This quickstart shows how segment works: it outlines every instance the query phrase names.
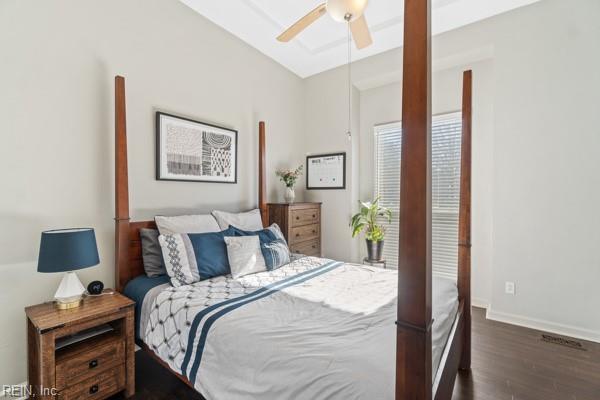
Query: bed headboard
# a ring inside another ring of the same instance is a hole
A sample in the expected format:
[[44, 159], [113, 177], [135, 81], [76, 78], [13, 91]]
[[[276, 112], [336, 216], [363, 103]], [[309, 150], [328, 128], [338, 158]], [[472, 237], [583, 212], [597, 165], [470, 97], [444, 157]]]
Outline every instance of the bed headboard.
[[[156, 228], [155, 221], [140, 221], [132, 222], [129, 213], [129, 199], [127, 149], [125, 79], [121, 76], [115, 76], [115, 83], [115, 289], [121, 293], [128, 281], [136, 277], [144, 274], [139, 230], [143, 228]], [[262, 120], [259, 124], [258, 173], [258, 206], [260, 210], [263, 226], [268, 226], [268, 212], [266, 202], [266, 185], [265, 124]]]

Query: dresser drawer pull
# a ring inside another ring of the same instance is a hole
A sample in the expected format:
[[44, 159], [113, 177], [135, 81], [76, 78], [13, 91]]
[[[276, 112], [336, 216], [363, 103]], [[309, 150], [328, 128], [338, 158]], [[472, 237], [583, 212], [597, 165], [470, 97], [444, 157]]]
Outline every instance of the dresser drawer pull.
[[296, 216], [296, 220], [299, 220], [301, 218], [298, 216]]
[[312, 245], [312, 248], [315, 249], [316, 247], [316, 245]]
[[316, 214], [314, 214], [313, 213], [312, 218], [316, 218]]
[[314, 229], [313, 228], [312, 233], [316, 233], [316, 230]]
[[298, 233], [297, 232], [295, 236], [298, 237], [301, 235]]
[[98, 392], [99, 388], [97, 384], [94, 384], [96, 385], [92, 385], [89, 389], [89, 393], [91, 394], [94, 394]]
[[92, 369], [97, 367], [98, 365], [98, 361], [99, 360], [95, 359], [89, 362], [89, 369]]

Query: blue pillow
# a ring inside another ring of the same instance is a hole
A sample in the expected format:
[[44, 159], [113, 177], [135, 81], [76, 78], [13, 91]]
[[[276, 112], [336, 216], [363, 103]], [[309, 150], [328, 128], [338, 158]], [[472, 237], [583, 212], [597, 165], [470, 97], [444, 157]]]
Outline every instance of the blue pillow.
[[290, 252], [284, 237], [280, 229], [277, 224], [272, 224], [269, 228], [256, 231], [245, 231], [230, 225], [228, 229], [233, 234], [225, 236], [249, 236], [258, 235], [262, 253], [268, 270], [274, 270], [290, 262]]
[[188, 234], [194, 253], [198, 269], [199, 275], [201, 280], [230, 273], [230, 267], [227, 254], [227, 247], [223, 236], [232, 236], [232, 231], [228, 229], [221, 232], [197, 233]]
[[214, 277], [230, 273], [230, 269], [224, 237], [234, 235], [233, 230], [229, 229], [220, 232], [160, 235], [159, 239], [167, 272], [171, 280], [172, 285], [176, 287], [189, 284]]

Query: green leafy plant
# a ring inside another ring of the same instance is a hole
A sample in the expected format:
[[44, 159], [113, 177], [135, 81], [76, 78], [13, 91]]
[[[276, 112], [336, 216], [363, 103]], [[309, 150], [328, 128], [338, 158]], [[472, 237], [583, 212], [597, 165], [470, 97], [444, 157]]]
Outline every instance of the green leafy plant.
[[389, 223], [392, 217], [392, 212], [388, 208], [380, 206], [379, 203], [380, 198], [378, 196], [373, 202], [360, 202], [360, 212], [354, 215], [351, 220], [350, 225], [352, 232], [352, 237], [355, 237], [364, 230], [366, 239], [374, 242], [378, 242], [384, 240], [385, 231], [385, 227], [381, 224], [378, 223], [378, 218], [382, 217]]
[[276, 170], [276, 174], [285, 185], [289, 188], [293, 188], [295, 184], [297, 179], [302, 175], [303, 165], [301, 165], [294, 170]]

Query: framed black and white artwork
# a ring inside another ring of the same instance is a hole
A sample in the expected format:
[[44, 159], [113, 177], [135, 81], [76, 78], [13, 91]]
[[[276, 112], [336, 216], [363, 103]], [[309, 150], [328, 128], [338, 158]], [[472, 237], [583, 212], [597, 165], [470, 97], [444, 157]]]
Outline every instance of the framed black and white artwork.
[[238, 131], [160, 112], [156, 112], [156, 180], [162, 180], [227, 183], [237, 183], [237, 132]]
[[306, 187], [308, 190], [329, 189], [345, 189], [346, 183], [346, 152], [339, 153], [316, 155], [311, 155], [306, 157], [307, 166], [306, 181]]

